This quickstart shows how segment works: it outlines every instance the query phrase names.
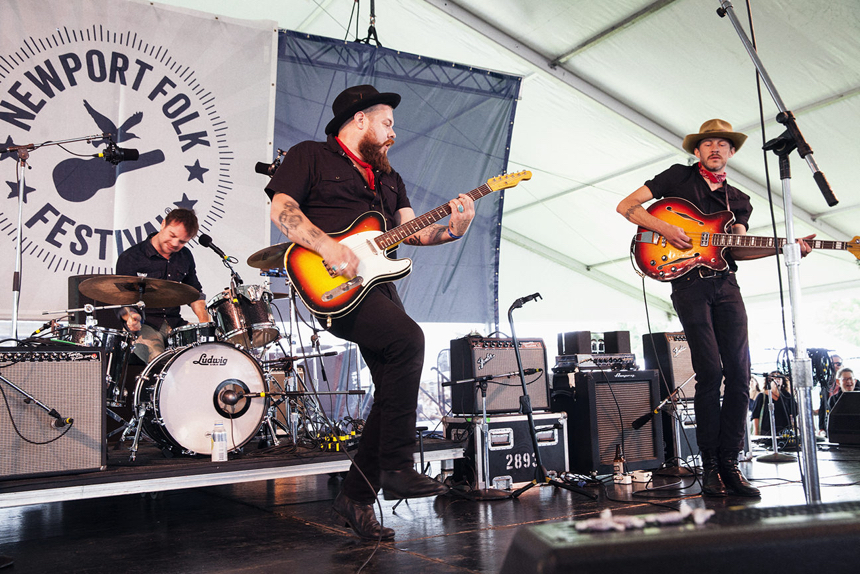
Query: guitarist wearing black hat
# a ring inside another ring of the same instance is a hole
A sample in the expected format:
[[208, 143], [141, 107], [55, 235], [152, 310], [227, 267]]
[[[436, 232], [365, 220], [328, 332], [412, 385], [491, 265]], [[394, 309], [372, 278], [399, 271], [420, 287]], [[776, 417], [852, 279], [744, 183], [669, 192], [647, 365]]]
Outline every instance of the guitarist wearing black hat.
[[[700, 160], [692, 166], [676, 164], [648, 181], [618, 204], [617, 212], [640, 227], [637, 242], [667, 245], [673, 252], [670, 256], [651, 257], [655, 278], [672, 281], [672, 300], [688, 341], [697, 382], [694, 403], [697, 425], [697, 440], [703, 463], [702, 494], [708, 496], [736, 496], [759, 497], [761, 493], [747, 481], [738, 468], [738, 457], [743, 445], [749, 406], [750, 362], [747, 317], [743, 300], [735, 275], [738, 260], [759, 258], [776, 254], [776, 247], [755, 247], [748, 249], [719, 249], [719, 256], [705, 261], [700, 252], [701, 238], [693, 239], [683, 227], [688, 221], [725, 211], [723, 225], [731, 228], [714, 230], [745, 236], [752, 208], [749, 196], [727, 183], [725, 168], [728, 161], [742, 146], [748, 136], [732, 131], [732, 125], [722, 119], [705, 121], [698, 133], [686, 135], [682, 148]], [[674, 206], [671, 199], [656, 215], [642, 206], [647, 201], [663, 198], [681, 198]], [[812, 249], [805, 242], [815, 236], [798, 240], [802, 257]], [[725, 389], [721, 406], [719, 389], [725, 376]]]
[[[265, 190], [272, 201], [271, 219], [289, 240], [317, 259], [305, 275], [309, 283], [343, 278], [335, 294], [327, 286], [319, 299], [322, 306], [363, 289], [361, 273], [368, 276], [368, 269], [353, 249], [327, 235], [347, 230], [366, 211], [381, 213], [385, 228], [395, 227], [415, 218], [402, 178], [390, 166], [387, 154], [395, 139], [393, 111], [400, 102], [400, 94], [379, 92], [371, 85], [346, 88], [333, 102], [334, 117], [325, 128], [326, 142], [303, 141], [289, 150]], [[328, 330], [337, 337], [357, 343], [370, 370], [375, 387], [374, 402], [363, 431], [353, 465], [334, 504], [334, 510], [361, 538], [390, 540], [394, 537], [394, 530], [380, 526], [372, 506], [381, 487], [386, 499], [432, 496], [446, 492], [448, 488], [413, 469], [417, 399], [424, 356], [424, 335], [419, 325], [408, 316], [392, 282], [382, 282], [364, 289], [361, 297], [341, 312], [328, 314]], [[471, 196], [462, 194], [447, 204], [451, 214], [448, 225], [426, 224], [402, 239], [410, 245], [436, 245], [454, 241], [464, 236], [474, 216], [474, 202]]]

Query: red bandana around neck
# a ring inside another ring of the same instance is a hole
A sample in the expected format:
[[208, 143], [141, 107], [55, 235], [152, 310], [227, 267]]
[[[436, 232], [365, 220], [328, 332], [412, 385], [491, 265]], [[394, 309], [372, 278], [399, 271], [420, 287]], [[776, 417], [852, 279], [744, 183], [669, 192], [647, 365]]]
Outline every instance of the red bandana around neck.
[[722, 183], [726, 181], [726, 173], [719, 174], [715, 174], [707, 169], [699, 162], [698, 164], [699, 172], [702, 176], [708, 180], [713, 183]]
[[375, 189], [374, 175], [372, 166], [368, 163], [361, 160], [350, 150], [347, 147], [337, 136], [335, 139], [347, 155], [350, 158], [360, 166], [365, 172], [368, 184], [371, 190]]

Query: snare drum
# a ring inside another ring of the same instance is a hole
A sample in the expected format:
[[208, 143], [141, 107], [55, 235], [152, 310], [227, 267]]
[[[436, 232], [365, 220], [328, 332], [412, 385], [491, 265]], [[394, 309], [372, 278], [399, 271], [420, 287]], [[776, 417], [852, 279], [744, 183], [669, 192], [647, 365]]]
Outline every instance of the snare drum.
[[216, 422], [222, 422], [227, 434], [228, 450], [236, 450], [254, 437], [259, 429], [268, 407], [266, 397], [242, 397], [235, 401], [230, 400], [229, 392], [267, 393], [266, 380], [258, 363], [245, 351], [223, 342], [214, 342], [167, 350], [151, 362], [138, 378], [134, 398], [134, 412], [143, 406], [146, 411], [140, 422], [147, 434], [163, 446], [173, 451], [189, 454], [211, 454], [211, 432]]
[[167, 347], [170, 348], [184, 347], [192, 344], [214, 342], [218, 340], [216, 326], [212, 321], [206, 323], [190, 324], [179, 327], [172, 330], [167, 339]]
[[58, 329], [58, 339], [83, 346], [104, 348], [105, 369], [104, 378], [106, 386], [106, 401], [109, 406], [121, 406], [125, 404], [125, 381], [126, 371], [132, 347], [132, 335], [126, 332], [95, 326], [89, 327], [78, 324], [71, 324]]
[[208, 303], [207, 308], [221, 332], [225, 340], [246, 348], [256, 348], [261, 347], [279, 338], [280, 334], [275, 324], [271, 309], [272, 294], [267, 287], [259, 285], [242, 286], [237, 289], [235, 300], [231, 296], [230, 291], [219, 293]]

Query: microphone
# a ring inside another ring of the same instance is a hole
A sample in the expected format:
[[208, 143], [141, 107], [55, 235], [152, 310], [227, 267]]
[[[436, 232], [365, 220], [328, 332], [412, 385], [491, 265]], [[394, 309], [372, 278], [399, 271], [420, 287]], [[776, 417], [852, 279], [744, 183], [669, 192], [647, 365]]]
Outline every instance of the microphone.
[[56, 320], [51, 320], [45, 323], [37, 329], [31, 334], [31, 337], [43, 332], [49, 328], [53, 330], [55, 323]]
[[[455, 381], [447, 381], [442, 383], [442, 386], [451, 386], [455, 384], [476, 383], [487, 381], [492, 379], [519, 376], [519, 371], [511, 371], [513, 372], [487, 375], [475, 378], [466, 379]], [[543, 371], [539, 368], [528, 368], [523, 370], [523, 374], [527, 376], [536, 374]]]
[[644, 426], [647, 422], [653, 418], [655, 411], [652, 411], [638, 418], [632, 423], [631, 427], [635, 430], [637, 430]]
[[65, 427], [66, 425], [70, 425], [74, 422], [73, 419], [69, 417], [67, 418], [58, 417], [51, 421], [51, 426], [57, 429]]
[[235, 406], [242, 398], [256, 398], [265, 397], [267, 393], [246, 393], [241, 389], [234, 390], [232, 389], [226, 389], [221, 392], [219, 397], [220, 401], [229, 406]]
[[525, 303], [542, 298], [539, 292], [534, 294], [516, 299], [510, 309], [516, 309], [522, 307]]
[[116, 165], [123, 161], [137, 161], [139, 158], [139, 151], [136, 149], [118, 147], [112, 140], [102, 152], [92, 156], [102, 158], [114, 165]]
[[208, 247], [214, 251], [223, 259], [227, 259], [229, 257], [219, 248], [213, 244], [212, 239], [209, 235], [205, 234], [201, 234], [198, 239], [199, 244], [204, 247]]
[[255, 166], [255, 172], [272, 177], [280, 166], [282, 158], [286, 155], [285, 151], [278, 149], [278, 154], [274, 161], [270, 163], [261, 162], [257, 162]]

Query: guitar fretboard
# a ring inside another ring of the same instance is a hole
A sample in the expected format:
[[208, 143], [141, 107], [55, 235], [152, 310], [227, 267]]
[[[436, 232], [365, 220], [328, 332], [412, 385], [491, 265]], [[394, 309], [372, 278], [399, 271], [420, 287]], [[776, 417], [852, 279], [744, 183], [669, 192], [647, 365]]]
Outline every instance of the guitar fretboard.
[[[729, 234], [719, 233], [721, 234], [711, 234], [711, 244], [720, 247], [765, 248], [773, 248], [777, 247], [782, 248], [786, 242], [786, 238], [779, 238]], [[834, 241], [813, 239], [806, 242], [814, 249], [847, 250], [855, 245], [851, 242], [843, 241]]]
[[[451, 214], [450, 206], [446, 203], [380, 235], [374, 240], [379, 248], [384, 251], [400, 243], [411, 235], [447, 216]], [[476, 200], [495, 191], [486, 183], [465, 194], [474, 200]]]

